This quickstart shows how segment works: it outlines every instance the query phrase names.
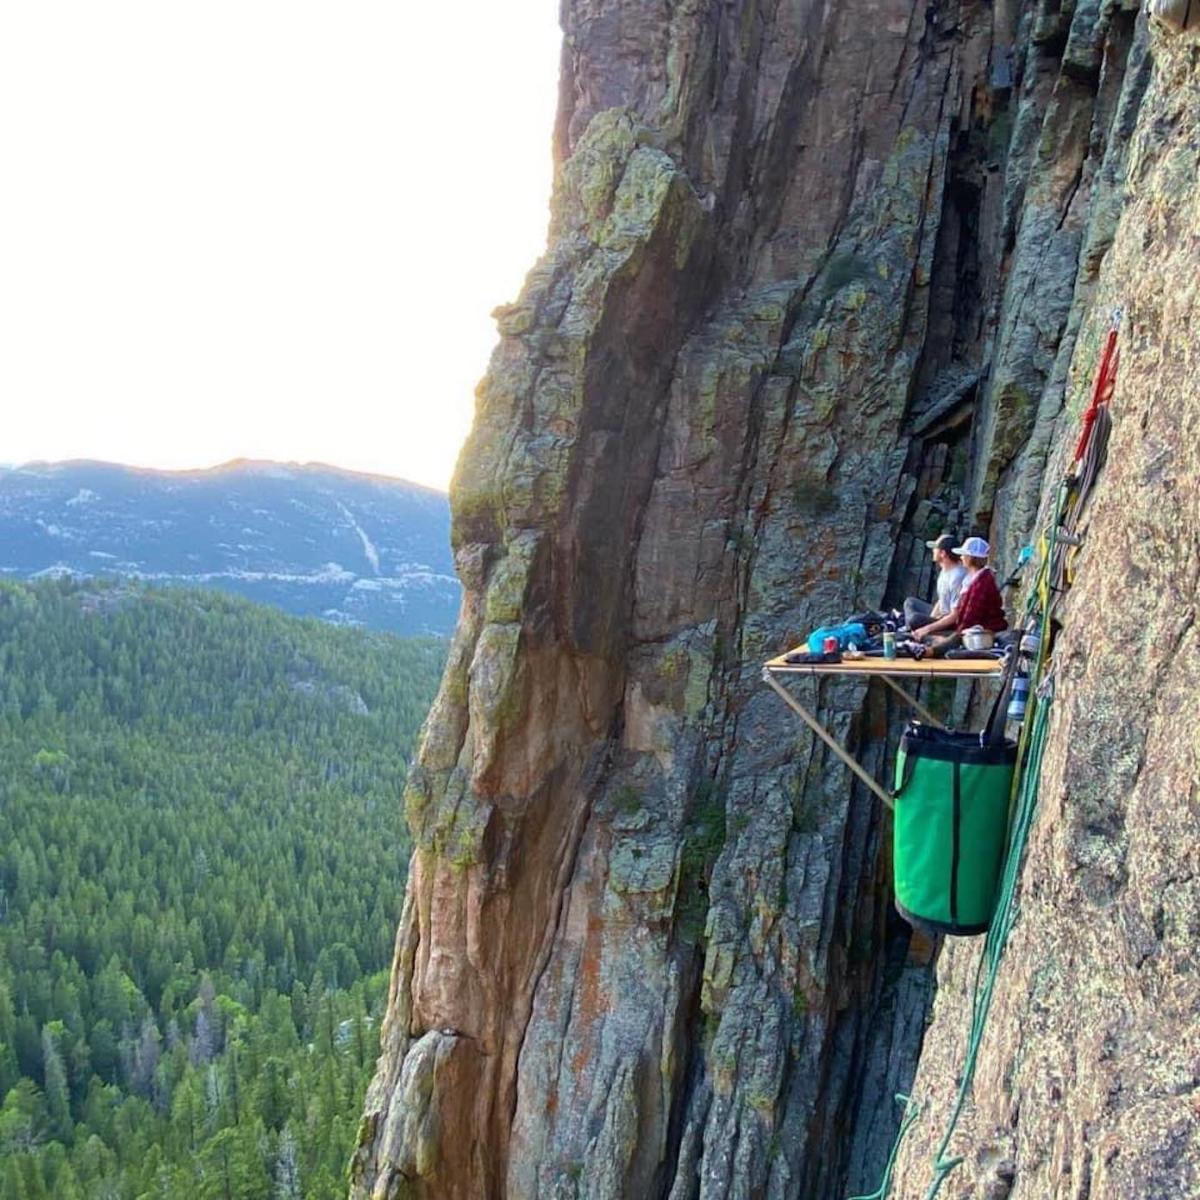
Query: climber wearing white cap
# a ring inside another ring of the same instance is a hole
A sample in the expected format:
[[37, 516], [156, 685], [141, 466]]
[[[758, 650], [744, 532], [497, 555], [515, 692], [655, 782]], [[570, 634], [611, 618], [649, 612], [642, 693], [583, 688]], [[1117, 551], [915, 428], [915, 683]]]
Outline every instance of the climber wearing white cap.
[[982, 537], [969, 537], [959, 546], [953, 548], [952, 553], [959, 555], [968, 573], [952, 613], [912, 632], [913, 639], [921, 642], [942, 631], [953, 629], [954, 633], [936, 643], [935, 650], [944, 650], [958, 643], [964, 630], [978, 626], [996, 632], [1006, 629], [1007, 623], [999, 590], [994, 574], [987, 564], [990, 553], [990, 545]]
[[952, 552], [962, 557], [972, 558], [978, 560], [976, 564], [977, 568], [984, 567], [990, 554], [990, 545], [984, 538], [976, 536], [967, 538], [962, 545], [954, 548]]

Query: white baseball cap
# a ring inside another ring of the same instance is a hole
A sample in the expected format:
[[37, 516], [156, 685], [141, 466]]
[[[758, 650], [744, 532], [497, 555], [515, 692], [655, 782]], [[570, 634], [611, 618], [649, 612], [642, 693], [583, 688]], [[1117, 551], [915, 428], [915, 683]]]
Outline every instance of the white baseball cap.
[[987, 558], [990, 554], [990, 544], [981, 537], [968, 537], [961, 546], [954, 548], [953, 553], [957, 555], [966, 555], [976, 558]]

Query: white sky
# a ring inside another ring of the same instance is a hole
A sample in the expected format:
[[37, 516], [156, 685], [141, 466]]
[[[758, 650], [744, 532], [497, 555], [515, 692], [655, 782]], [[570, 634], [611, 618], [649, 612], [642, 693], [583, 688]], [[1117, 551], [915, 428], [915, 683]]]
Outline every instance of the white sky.
[[545, 242], [558, 62], [557, 0], [460, 0], [452, 6], [397, 0], [13, 0], [0, 12], [0, 462], [87, 457], [166, 467], [207, 466], [236, 456], [327, 462], [446, 486], [473, 409], [473, 391], [496, 337], [490, 309], [513, 298]]

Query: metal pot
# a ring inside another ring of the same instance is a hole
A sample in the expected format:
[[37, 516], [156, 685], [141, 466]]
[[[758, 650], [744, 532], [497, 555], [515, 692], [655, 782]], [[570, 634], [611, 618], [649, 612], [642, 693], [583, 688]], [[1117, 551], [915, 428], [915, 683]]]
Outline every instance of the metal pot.
[[963, 642], [966, 649], [973, 651], [982, 651], [992, 649], [994, 642], [994, 633], [979, 626], [965, 630], [963, 636]]

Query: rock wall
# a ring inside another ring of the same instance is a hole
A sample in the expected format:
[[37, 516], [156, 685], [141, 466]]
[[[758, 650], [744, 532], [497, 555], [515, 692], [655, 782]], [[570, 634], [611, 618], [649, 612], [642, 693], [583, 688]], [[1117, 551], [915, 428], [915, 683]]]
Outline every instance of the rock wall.
[[[1018, 898], [1020, 914], [997, 987], [973, 1094], [948, 1153], [965, 1159], [943, 1187], [944, 1196], [1163, 1200], [1200, 1195], [1200, 987], [1194, 959], [1200, 927], [1200, 855], [1194, 834], [1200, 811], [1200, 734], [1193, 715], [1200, 689], [1200, 650], [1195, 623], [1200, 596], [1200, 351], [1195, 334], [1200, 316], [1200, 50], [1173, 39], [1153, 39], [1154, 73], [1129, 149], [1124, 208], [1089, 304], [1079, 307], [1080, 331], [1067, 391], [1070, 402], [1053, 438], [1050, 478], [1060, 476], [1111, 307], [1124, 308], [1109, 460], [1085, 524], [1085, 540], [1054, 659], [1057, 691], [1040, 799]], [[978, 946], [950, 943], [937, 964], [937, 997], [913, 1092], [925, 1108], [903, 1149], [895, 1196], [917, 1200], [928, 1193], [933, 1155], [949, 1115], [963, 1053]]]
[[[1099, 276], [1127, 191], [1127, 142], [1149, 74], [1146, 31], [1122, 5], [796, 0], [567, 0], [551, 243], [517, 302], [497, 312], [501, 333], [453, 489], [454, 549], [466, 596], [448, 667], [405, 798], [415, 842], [382, 1048], [352, 1172], [354, 1196], [553, 1199], [831, 1197], [872, 1185], [896, 1130], [891, 1094], [910, 1085], [932, 990], [928, 953], [891, 914], [885, 827], [879, 807], [759, 683], [760, 662], [826, 619], [926, 586], [922, 539], [948, 526], [991, 525], [1006, 548], [1026, 537], [1062, 413], [1069, 365], [1094, 344]], [[882, 775], [898, 715], [862, 684], [827, 681], [809, 696], [836, 734]], [[967, 967], [943, 955], [943, 989]], [[934, 1020], [956, 1018], [944, 990]]]

